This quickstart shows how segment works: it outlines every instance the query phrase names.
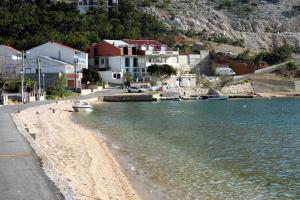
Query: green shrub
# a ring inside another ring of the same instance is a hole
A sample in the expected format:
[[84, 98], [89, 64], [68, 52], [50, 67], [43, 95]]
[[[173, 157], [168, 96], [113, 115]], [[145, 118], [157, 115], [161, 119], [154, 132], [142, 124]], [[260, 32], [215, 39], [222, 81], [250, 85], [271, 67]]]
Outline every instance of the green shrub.
[[285, 44], [281, 46], [276, 48], [269, 52], [262, 52], [256, 55], [255, 59], [254, 57], [254, 61], [257, 65], [258, 64], [262, 62], [266, 62], [271, 65], [280, 63], [285, 62], [290, 59], [291, 59], [292, 55], [292, 49], [289, 45]]
[[152, 75], [157, 75], [161, 77], [166, 78], [172, 75], [176, 75], [177, 72], [176, 71], [173, 67], [167, 64], [162, 65], [158, 65], [154, 64], [154, 65], [149, 66], [147, 70], [147, 72], [148, 72]]
[[288, 63], [286, 67], [287, 70], [292, 71], [293, 71], [299, 68], [299, 64], [298, 66], [294, 61], [292, 61]]
[[221, 77], [220, 75], [220, 86], [223, 87], [230, 84], [234, 81], [234, 78], [231, 76], [222, 75]]
[[78, 96], [78, 93], [73, 92], [69, 90], [68, 91], [66, 87], [67, 81], [64, 74], [61, 74], [58, 78], [53, 86], [47, 88], [46, 94], [48, 99], [61, 99], [63, 98], [75, 96], [77, 94]]

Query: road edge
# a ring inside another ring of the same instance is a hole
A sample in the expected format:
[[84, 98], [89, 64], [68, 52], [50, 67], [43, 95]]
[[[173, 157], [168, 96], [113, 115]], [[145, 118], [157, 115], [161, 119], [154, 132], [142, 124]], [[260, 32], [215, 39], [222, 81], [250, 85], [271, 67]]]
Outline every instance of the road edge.
[[51, 161], [47, 156], [41, 149], [38, 143], [36, 142], [25, 128], [23, 124], [16, 118], [15, 114], [11, 113], [10, 112], [10, 116], [16, 127], [19, 133], [27, 140], [34, 151], [37, 157], [40, 159], [41, 167], [46, 176], [53, 182], [59, 191], [63, 196], [66, 200], [80, 200], [80, 198], [76, 195], [75, 191], [72, 187], [63, 176], [59, 172], [54, 166]]

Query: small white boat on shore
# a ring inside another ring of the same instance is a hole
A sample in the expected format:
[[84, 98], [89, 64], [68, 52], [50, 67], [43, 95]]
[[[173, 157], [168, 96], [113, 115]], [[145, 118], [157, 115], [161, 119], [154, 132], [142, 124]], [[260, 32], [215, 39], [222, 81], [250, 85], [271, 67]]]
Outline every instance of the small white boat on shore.
[[72, 106], [75, 112], [89, 112], [93, 111], [93, 106], [92, 106], [87, 102], [77, 102]]

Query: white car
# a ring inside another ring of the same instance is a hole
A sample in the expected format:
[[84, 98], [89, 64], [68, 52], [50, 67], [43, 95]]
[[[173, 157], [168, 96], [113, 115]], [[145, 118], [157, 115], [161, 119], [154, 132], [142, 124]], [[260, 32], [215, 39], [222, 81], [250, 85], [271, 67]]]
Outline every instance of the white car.
[[145, 89], [141, 88], [133, 87], [129, 87], [128, 89], [128, 93], [142, 93], [146, 91]]
[[215, 75], [218, 76], [226, 75], [229, 76], [235, 76], [236, 74], [231, 68], [225, 67], [218, 67], [220, 68], [216, 68], [215, 71]]

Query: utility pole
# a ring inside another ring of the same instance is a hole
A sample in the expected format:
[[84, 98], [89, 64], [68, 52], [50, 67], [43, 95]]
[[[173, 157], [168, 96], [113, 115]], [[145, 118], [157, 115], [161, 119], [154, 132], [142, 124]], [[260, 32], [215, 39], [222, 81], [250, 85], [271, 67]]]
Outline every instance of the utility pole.
[[21, 98], [22, 98], [21, 102], [24, 103], [24, 86], [25, 72], [25, 68], [24, 61], [25, 53], [23, 50], [21, 55], [22, 57], [22, 73], [21, 88]]
[[43, 92], [45, 92], [45, 73], [42, 74], [43, 80]]
[[41, 90], [41, 74], [40, 61], [41, 60], [37, 59], [38, 71], [38, 100], [40, 100]]
[[74, 58], [74, 69], [75, 67], [74, 72], [74, 80], [75, 90], [77, 93], [77, 68], [78, 58], [76, 58], [78, 57]]

